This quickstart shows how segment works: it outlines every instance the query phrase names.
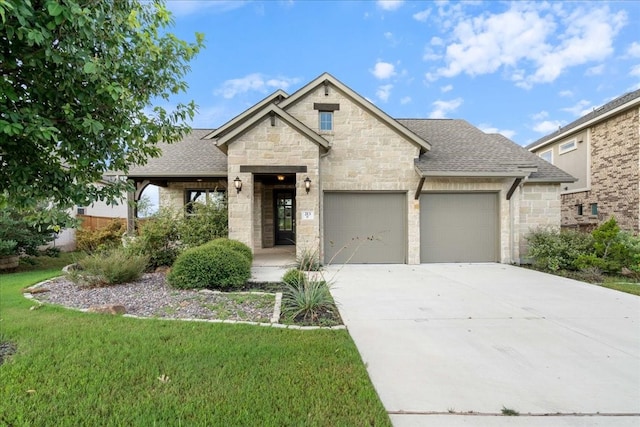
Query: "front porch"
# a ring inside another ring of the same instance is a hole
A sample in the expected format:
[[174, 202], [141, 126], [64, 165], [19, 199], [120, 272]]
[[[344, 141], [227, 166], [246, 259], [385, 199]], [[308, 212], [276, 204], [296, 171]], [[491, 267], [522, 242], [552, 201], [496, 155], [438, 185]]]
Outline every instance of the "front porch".
[[269, 248], [262, 248], [254, 249], [254, 254], [253, 267], [275, 267], [290, 268], [296, 266], [296, 247], [293, 245], [280, 245]]

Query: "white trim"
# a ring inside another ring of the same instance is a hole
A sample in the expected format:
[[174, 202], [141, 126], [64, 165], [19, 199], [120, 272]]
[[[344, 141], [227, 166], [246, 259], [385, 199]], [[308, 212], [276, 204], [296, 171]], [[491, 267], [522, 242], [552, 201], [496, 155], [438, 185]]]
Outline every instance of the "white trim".
[[577, 150], [577, 140], [578, 139], [574, 138], [565, 142], [559, 143], [558, 147], [559, 155], [562, 155], [572, 151]]

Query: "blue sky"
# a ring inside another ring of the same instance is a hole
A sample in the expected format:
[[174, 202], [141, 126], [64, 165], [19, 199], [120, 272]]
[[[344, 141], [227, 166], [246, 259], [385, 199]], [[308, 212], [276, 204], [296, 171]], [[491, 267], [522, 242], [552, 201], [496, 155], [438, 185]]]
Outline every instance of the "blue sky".
[[395, 118], [461, 118], [487, 132], [499, 132], [521, 145], [526, 145], [625, 93], [640, 88], [640, 1], [601, 2], [361, 1], [268, 1], [264, 2], [171, 0], [166, 3], [174, 16], [175, 26], [170, 30], [183, 39], [193, 41], [195, 31], [205, 33], [206, 47], [191, 64], [188, 94], [171, 102], [193, 99], [200, 107], [192, 127], [216, 128], [279, 88], [290, 94], [325, 71], [330, 73]]

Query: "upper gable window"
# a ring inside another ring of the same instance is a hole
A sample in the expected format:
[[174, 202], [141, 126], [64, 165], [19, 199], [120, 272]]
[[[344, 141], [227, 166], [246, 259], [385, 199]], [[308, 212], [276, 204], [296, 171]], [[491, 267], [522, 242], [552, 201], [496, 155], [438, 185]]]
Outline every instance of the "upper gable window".
[[552, 150], [549, 150], [539, 153], [539, 157], [545, 160], [550, 163], [553, 163], [553, 152]]
[[575, 139], [570, 140], [570, 141], [560, 144], [559, 149], [559, 154], [564, 154], [566, 153], [577, 149], [577, 143]]
[[333, 129], [333, 112], [331, 111], [320, 111], [319, 114], [319, 127], [320, 131], [332, 131]]

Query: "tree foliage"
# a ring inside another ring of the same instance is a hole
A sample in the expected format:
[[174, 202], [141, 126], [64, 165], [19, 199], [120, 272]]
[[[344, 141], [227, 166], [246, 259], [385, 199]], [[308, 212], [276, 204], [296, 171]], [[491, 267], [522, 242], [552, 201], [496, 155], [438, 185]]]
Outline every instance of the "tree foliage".
[[117, 181], [103, 187], [92, 185], [108, 170], [127, 172], [130, 166], [144, 164], [146, 159], [160, 154], [156, 145], [159, 141], [176, 142], [190, 129], [184, 122], [193, 116], [196, 108], [193, 102], [178, 105], [172, 110], [151, 106], [156, 102], [170, 103], [171, 96], [185, 91], [187, 87], [184, 77], [189, 70], [189, 62], [203, 46], [203, 36], [197, 33], [195, 42], [189, 43], [166, 31], [173, 21], [162, 0], [149, 1], [135, 0], [0, 0], [0, 201], [16, 206], [31, 206], [41, 199], [53, 200], [64, 206], [86, 205], [95, 200], [112, 201], [120, 197], [127, 183]]

